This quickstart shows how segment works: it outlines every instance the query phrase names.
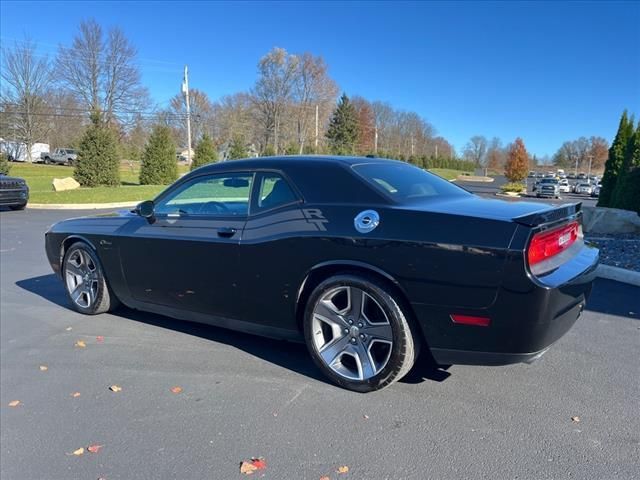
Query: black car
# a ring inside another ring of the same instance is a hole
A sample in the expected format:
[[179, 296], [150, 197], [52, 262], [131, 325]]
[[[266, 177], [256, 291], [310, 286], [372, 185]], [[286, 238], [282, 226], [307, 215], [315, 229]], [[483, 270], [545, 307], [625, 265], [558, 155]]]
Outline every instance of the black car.
[[402, 162], [371, 158], [345, 157], [270, 157], [206, 165], [181, 178], [152, 201], [142, 202], [135, 210], [62, 221], [46, 232], [46, 251], [53, 270], [62, 278], [72, 306], [81, 313], [96, 314], [114, 309], [121, 301], [128, 307], [281, 339], [305, 342], [317, 366], [336, 384], [361, 392], [382, 388], [403, 377], [411, 368], [421, 350], [441, 364], [499, 365], [534, 360], [572, 327], [590, 294], [599, 251], [583, 243], [580, 203], [554, 207], [541, 204], [483, 199], [437, 176]]
[[0, 206], [7, 206], [13, 210], [23, 210], [27, 205], [29, 197], [29, 189], [25, 179], [0, 174]]

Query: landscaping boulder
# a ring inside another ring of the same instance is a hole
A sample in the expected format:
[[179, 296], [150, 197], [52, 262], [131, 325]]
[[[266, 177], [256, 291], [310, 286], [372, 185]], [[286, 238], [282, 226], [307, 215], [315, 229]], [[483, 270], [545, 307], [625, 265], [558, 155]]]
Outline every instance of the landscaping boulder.
[[583, 227], [585, 232], [608, 234], [636, 233], [640, 234], [640, 217], [636, 212], [618, 209], [601, 207], [587, 207], [583, 206]]
[[74, 178], [70, 177], [64, 178], [54, 178], [52, 182], [53, 188], [56, 192], [60, 191], [71, 190], [76, 189], [80, 187], [80, 185]]

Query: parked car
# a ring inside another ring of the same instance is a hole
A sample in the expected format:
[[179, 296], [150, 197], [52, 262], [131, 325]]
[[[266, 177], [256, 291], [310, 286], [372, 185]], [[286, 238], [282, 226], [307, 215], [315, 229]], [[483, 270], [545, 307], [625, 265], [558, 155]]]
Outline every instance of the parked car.
[[537, 186], [536, 191], [536, 196], [540, 198], [541, 197], [546, 197], [559, 198], [560, 189], [558, 180], [554, 178], [545, 178], [541, 179]]
[[7, 206], [13, 210], [23, 210], [27, 205], [29, 197], [29, 189], [25, 180], [21, 178], [8, 176], [0, 173], [0, 206]]
[[578, 183], [575, 189], [575, 193], [578, 194], [585, 194], [589, 195], [592, 193], [593, 187], [592, 185], [588, 183], [582, 182], [583, 183]]
[[42, 161], [46, 164], [52, 164], [65, 165], [72, 166], [77, 158], [77, 154], [76, 150], [68, 148], [58, 148], [51, 152], [42, 153], [41, 156]]
[[587, 179], [587, 175], [584, 173], [579, 173], [576, 178], [579, 180], [585, 180]]
[[92, 315], [110, 311], [121, 302], [129, 307], [260, 335], [304, 342], [318, 368], [337, 385], [364, 393], [386, 387], [409, 372], [422, 347], [441, 364], [500, 365], [537, 359], [575, 323], [590, 294], [598, 261], [598, 250], [583, 243], [580, 204], [554, 206], [538, 203], [483, 199], [439, 177], [402, 162], [358, 157], [267, 157], [206, 165], [187, 174], [154, 199], [140, 203], [134, 211], [65, 220], [54, 225], [45, 234], [47, 259], [64, 284], [70, 304], [79, 312]]
[[571, 187], [569, 184], [568, 180], [564, 179], [560, 179], [558, 183], [558, 188], [561, 193], [567, 193], [571, 192]]
[[600, 184], [598, 184], [594, 186], [590, 194], [591, 197], [599, 197], [599, 195], [602, 185]]

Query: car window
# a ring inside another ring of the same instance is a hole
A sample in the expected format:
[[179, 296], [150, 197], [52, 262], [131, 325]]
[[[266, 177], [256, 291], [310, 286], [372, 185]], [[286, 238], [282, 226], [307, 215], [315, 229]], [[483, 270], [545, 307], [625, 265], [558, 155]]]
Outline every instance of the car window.
[[452, 184], [447, 180], [418, 168], [407, 164], [390, 162], [388, 163], [378, 163], [358, 164], [353, 166], [354, 171], [377, 189], [382, 191], [394, 200], [403, 203], [413, 203], [437, 197], [450, 196], [465, 196], [470, 194], [464, 190]]
[[225, 174], [199, 177], [184, 184], [174, 191], [165, 196], [156, 203], [155, 214], [179, 215], [183, 216], [194, 215], [247, 216], [249, 200], [253, 178], [252, 174]]
[[265, 210], [275, 208], [279, 206], [289, 204], [298, 200], [297, 196], [293, 192], [287, 181], [281, 175], [274, 173], [266, 173], [261, 175], [257, 203], [257, 210]]

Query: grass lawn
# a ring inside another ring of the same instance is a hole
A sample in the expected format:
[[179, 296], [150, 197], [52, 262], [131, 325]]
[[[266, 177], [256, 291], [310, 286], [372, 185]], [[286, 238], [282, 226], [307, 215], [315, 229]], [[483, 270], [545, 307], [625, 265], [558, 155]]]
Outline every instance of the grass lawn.
[[467, 172], [458, 170], [446, 169], [436, 168], [432, 168], [434, 169], [429, 169], [429, 171], [442, 177], [448, 180], [456, 179], [458, 175], [466, 174], [470, 174], [473, 172]]
[[[11, 163], [10, 175], [25, 178], [30, 189], [30, 202], [47, 204], [62, 203], [88, 203], [135, 202], [153, 198], [167, 186], [160, 185], [139, 185], [138, 179], [140, 166], [140, 162], [134, 162], [132, 166], [127, 163], [121, 164], [120, 170], [122, 186], [118, 187], [81, 188], [73, 190], [58, 192], [53, 191], [52, 182], [53, 178], [61, 178], [73, 176], [73, 167], [51, 165], [20, 163]], [[179, 164], [179, 174], [187, 172], [189, 168]]]

